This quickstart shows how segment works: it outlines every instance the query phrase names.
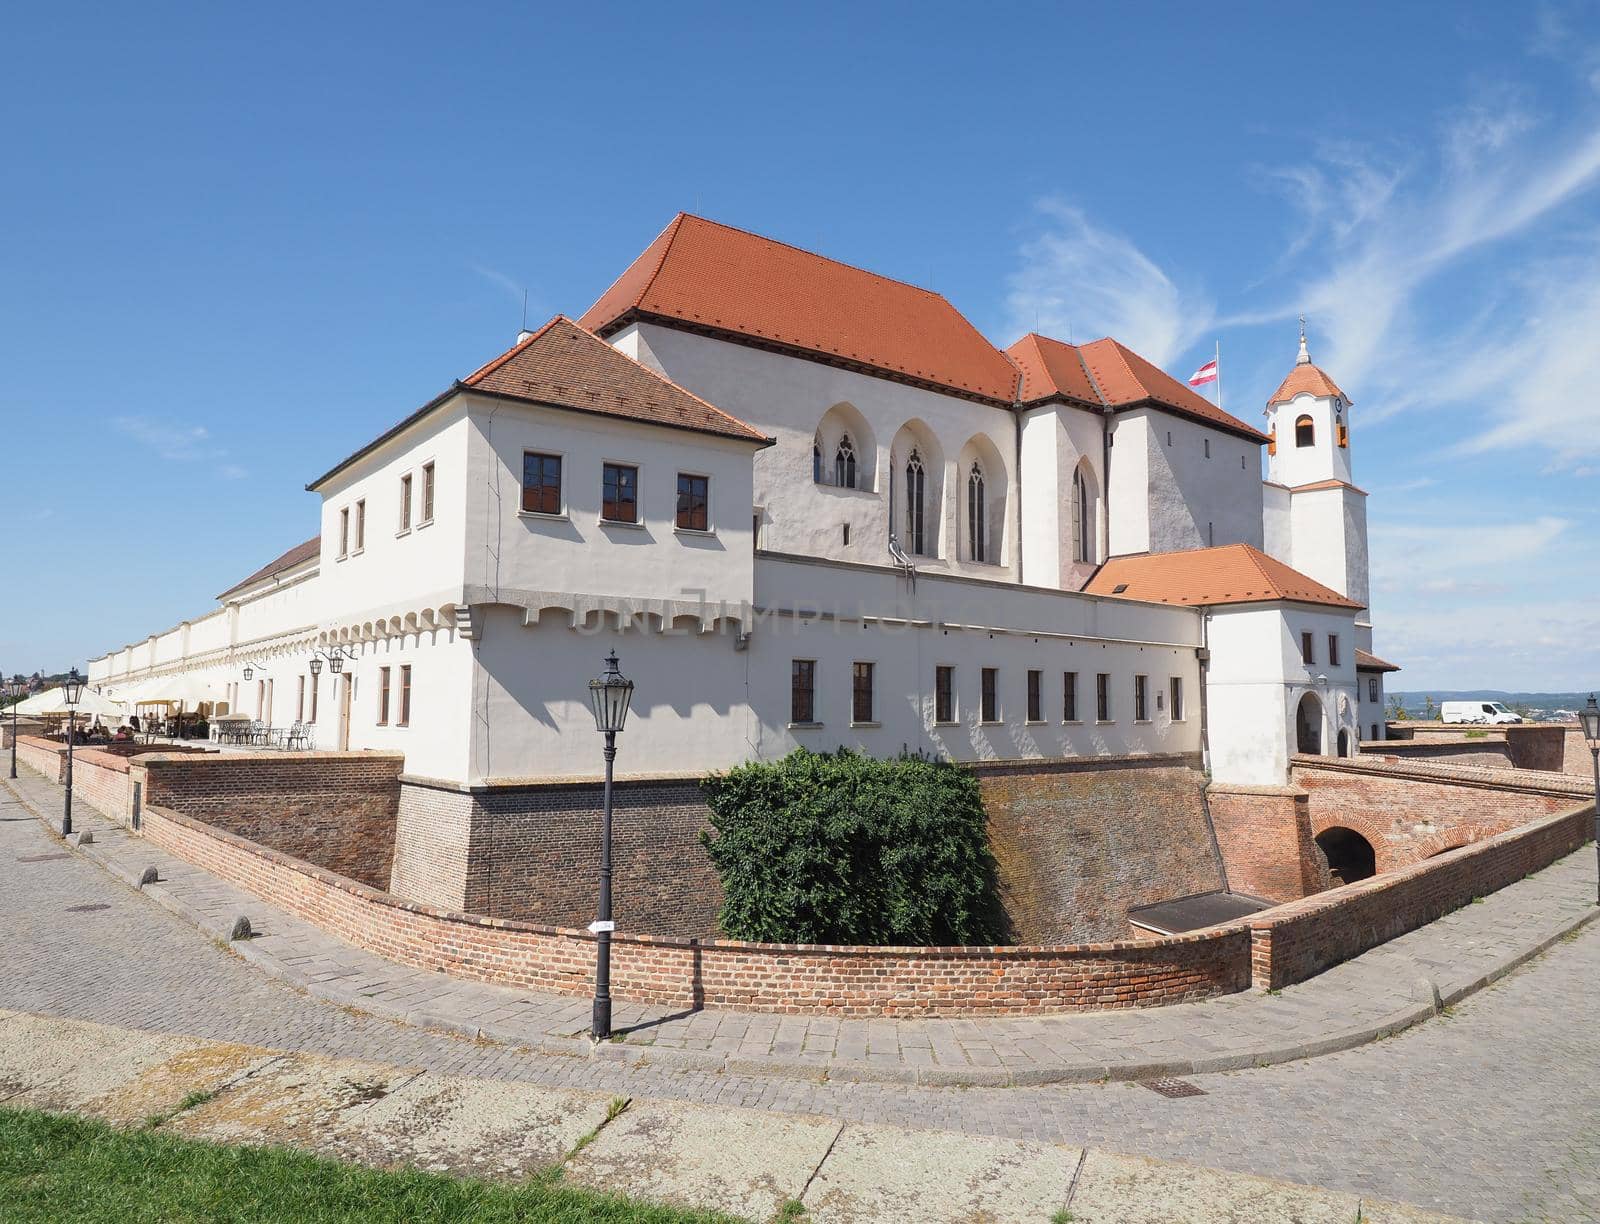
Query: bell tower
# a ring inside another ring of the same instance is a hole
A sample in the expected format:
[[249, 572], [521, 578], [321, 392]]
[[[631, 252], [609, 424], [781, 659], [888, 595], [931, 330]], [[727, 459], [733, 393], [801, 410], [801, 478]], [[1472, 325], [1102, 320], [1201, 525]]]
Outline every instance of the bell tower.
[[1326, 373], [1310, 360], [1302, 315], [1297, 362], [1266, 407], [1269, 442], [1268, 480], [1292, 489], [1331, 480], [1349, 484], [1352, 480], [1350, 448], [1350, 401]]

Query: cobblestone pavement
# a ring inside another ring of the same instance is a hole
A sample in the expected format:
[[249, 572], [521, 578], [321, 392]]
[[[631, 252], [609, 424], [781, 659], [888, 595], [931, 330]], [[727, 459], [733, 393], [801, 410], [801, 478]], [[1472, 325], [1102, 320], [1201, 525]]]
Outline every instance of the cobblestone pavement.
[[309, 1052], [385, 1059], [435, 1071], [658, 1097], [1068, 1143], [1173, 1159], [1408, 1201], [1453, 1214], [1492, 1220], [1600, 1220], [1600, 1042], [1593, 1036], [1600, 1007], [1600, 926], [1590, 926], [1440, 1018], [1384, 1041], [1319, 1059], [1192, 1078], [1205, 1095], [1170, 1100], [1134, 1083], [955, 1089], [711, 1073], [553, 1056], [417, 1030], [313, 999], [266, 977], [53, 838], [0, 788], [0, 967], [0, 1007]]

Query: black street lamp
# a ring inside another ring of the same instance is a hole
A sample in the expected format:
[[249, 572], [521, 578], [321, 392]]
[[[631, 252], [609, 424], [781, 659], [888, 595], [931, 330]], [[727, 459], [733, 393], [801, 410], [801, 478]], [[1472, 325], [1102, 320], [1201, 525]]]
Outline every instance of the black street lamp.
[[1591, 693], [1585, 706], [1578, 714], [1584, 737], [1588, 743], [1594, 764], [1595, 794], [1595, 824], [1597, 867], [1597, 875], [1600, 875], [1600, 709], [1595, 696]]
[[83, 680], [73, 667], [63, 685], [63, 697], [69, 711], [67, 739], [68, 751], [65, 784], [65, 797], [61, 836], [66, 837], [73, 833], [72, 824], [73, 767], [76, 707], [82, 695]]
[[614, 928], [612, 917], [612, 786], [616, 736], [624, 727], [634, 685], [618, 671], [618, 658], [614, 650], [606, 658], [607, 669], [604, 675], [589, 682], [591, 701], [597, 728], [605, 737], [604, 759], [605, 765], [598, 916], [588, 929], [597, 935], [597, 960], [591, 1034], [595, 1041], [607, 1040], [611, 1034], [610, 959], [611, 936]]
[[[6, 690], [11, 699], [12, 744], [11, 748], [10, 779], [18, 779], [17, 766], [18, 707], [26, 690], [26, 682], [20, 673], [14, 675]], [[2, 682], [4, 676], [0, 676]]]

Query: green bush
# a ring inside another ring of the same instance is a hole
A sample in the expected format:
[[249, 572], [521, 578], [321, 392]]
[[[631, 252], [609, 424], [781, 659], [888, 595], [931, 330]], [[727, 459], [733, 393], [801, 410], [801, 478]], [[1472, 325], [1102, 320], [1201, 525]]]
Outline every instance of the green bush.
[[962, 767], [912, 755], [883, 761], [842, 749], [830, 755], [798, 750], [779, 762], [747, 764], [703, 782], [713, 829], [701, 837], [725, 891], [720, 923], [728, 937], [759, 942], [936, 946], [995, 943], [1002, 928], [981, 795], [975, 775]]

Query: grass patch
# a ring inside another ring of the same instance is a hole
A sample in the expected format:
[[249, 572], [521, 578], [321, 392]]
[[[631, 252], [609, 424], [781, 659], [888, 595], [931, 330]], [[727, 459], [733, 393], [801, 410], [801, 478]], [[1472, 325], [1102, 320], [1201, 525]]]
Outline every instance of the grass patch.
[[800, 1201], [795, 1199], [787, 1199], [782, 1203], [774, 1217], [774, 1224], [791, 1224], [804, 1218], [806, 1214], [806, 1209]]
[[457, 1224], [732, 1224], [731, 1217], [683, 1211], [585, 1191], [542, 1178], [511, 1186], [414, 1171], [381, 1171], [275, 1148], [226, 1147], [147, 1132], [120, 1132], [100, 1122], [69, 1116], [0, 1108], [0, 1186], [5, 1187], [4, 1219], [21, 1224], [128, 1224], [146, 1221], [181, 1224], [335, 1224]]
[[147, 1116], [144, 1121], [145, 1129], [154, 1130], [181, 1114], [208, 1102], [218, 1096], [218, 1090], [196, 1090], [187, 1094], [174, 1109], [164, 1114], [155, 1114]]

